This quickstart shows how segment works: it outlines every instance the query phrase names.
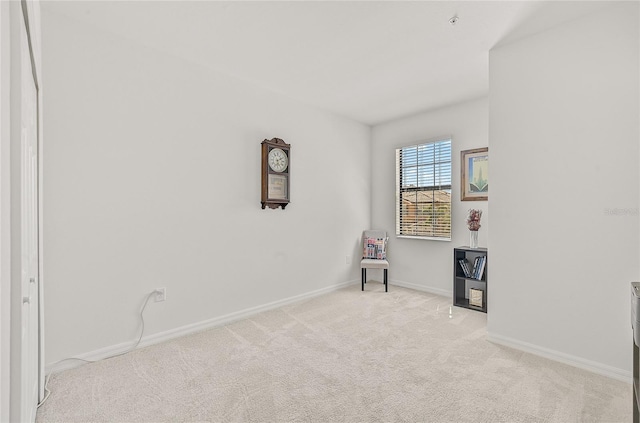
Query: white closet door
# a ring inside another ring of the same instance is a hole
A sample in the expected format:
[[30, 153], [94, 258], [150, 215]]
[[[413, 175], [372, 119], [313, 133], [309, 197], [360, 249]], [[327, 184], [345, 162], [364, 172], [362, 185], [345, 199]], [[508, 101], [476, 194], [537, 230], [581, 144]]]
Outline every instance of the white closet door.
[[22, 305], [21, 336], [21, 365], [22, 381], [21, 385], [22, 421], [31, 422], [35, 420], [36, 407], [38, 403], [39, 392], [39, 296], [38, 195], [38, 92], [34, 76], [26, 28], [21, 24], [21, 108], [21, 253], [21, 275]]

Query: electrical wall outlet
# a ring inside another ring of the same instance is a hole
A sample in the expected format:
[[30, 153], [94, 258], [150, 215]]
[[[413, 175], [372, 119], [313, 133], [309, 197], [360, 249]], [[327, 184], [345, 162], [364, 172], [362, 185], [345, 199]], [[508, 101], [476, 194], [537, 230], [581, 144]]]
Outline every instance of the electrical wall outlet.
[[347, 255], [345, 261], [346, 264], [349, 265], [352, 263], [352, 259], [350, 255]]
[[162, 287], [164, 288], [156, 288], [155, 302], [161, 302], [166, 300], [166, 288]]

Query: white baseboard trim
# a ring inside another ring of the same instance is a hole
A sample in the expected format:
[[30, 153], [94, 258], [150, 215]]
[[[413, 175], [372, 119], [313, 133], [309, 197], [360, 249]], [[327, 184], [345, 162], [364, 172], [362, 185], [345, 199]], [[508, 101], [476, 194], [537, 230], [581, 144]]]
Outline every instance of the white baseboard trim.
[[566, 364], [618, 380], [631, 384], [632, 382], [632, 373], [628, 371], [568, 354], [504, 336], [488, 333], [487, 340], [491, 342], [509, 347]]
[[443, 296], [451, 298], [454, 297], [452, 291], [442, 290], [444, 289], [434, 288], [430, 287], [409, 282], [402, 281], [396, 280], [389, 280], [390, 285], [394, 285], [415, 290], [431, 293], [436, 295]]
[[[156, 344], [187, 335], [223, 325], [252, 316], [259, 313], [278, 308], [293, 303], [309, 299], [356, 284], [360, 283], [359, 279], [340, 283], [302, 294], [254, 307], [242, 310], [199, 322], [143, 337], [136, 349]], [[97, 361], [118, 355], [128, 351], [131, 346], [132, 342], [125, 342], [78, 355], [73, 358], [90, 361]], [[46, 365], [46, 374], [49, 374], [77, 367], [83, 364], [81, 360], [68, 359]]]

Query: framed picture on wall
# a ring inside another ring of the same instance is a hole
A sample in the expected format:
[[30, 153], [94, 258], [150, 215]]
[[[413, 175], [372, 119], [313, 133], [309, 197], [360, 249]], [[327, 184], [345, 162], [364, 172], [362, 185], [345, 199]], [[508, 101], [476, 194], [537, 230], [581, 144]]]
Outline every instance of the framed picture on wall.
[[488, 163], [488, 147], [474, 149], [461, 151], [461, 201], [488, 201], [489, 178]]

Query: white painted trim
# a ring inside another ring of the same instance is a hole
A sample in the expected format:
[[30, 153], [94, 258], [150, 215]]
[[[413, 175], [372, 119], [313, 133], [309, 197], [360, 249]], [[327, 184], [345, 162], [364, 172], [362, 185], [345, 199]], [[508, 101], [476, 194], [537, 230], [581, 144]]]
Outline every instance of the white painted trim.
[[[352, 280], [269, 303], [221, 316], [143, 337], [140, 343], [136, 349], [156, 344], [184, 336], [216, 327], [225, 325], [257, 314], [266, 311], [278, 308], [293, 303], [309, 299], [356, 284], [360, 284], [360, 280]], [[78, 355], [75, 357], [83, 360], [94, 361], [100, 360], [117, 355], [126, 351], [130, 348], [132, 342], [127, 342], [106, 347], [83, 354]], [[70, 360], [46, 365], [46, 374], [53, 373], [77, 367], [84, 363], [76, 360]]]
[[519, 350], [579, 368], [631, 384], [632, 382], [632, 373], [628, 371], [603, 364], [561, 352], [500, 335], [488, 333], [487, 340], [491, 342]]
[[10, 235], [11, 231], [10, 208], [10, 108], [10, 35], [9, 2], [0, 2], [0, 143], [0, 231], [2, 235], [0, 239], [0, 422], [6, 422], [10, 421], [10, 408], [11, 390], [10, 379], [11, 329], [11, 252]]
[[402, 281], [396, 280], [390, 280], [390, 285], [394, 285], [402, 287], [416, 290], [426, 292], [433, 294], [450, 298], [453, 298], [453, 294], [452, 291], [445, 290], [437, 288], [430, 287], [409, 282]]
[[38, 333], [38, 372], [39, 376], [38, 403], [45, 398], [45, 369], [44, 294], [44, 193], [44, 164], [43, 95], [42, 54], [41, 45], [41, 10], [39, 1], [27, 0], [27, 7], [29, 11], [29, 32], [33, 49], [32, 54], [34, 71], [36, 75], [37, 87], [37, 105], [38, 125], [37, 139], [38, 159], [37, 166], [38, 178], [37, 183], [38, 217], [37, 227], [38, 235]]
[[396, 235], [397, 240], [398, 239], [411, 239], [427, 241], [438, 241], [451, 242], [452, 240], [451, 238], [435, 237], [422, 236], [402, 235]]

